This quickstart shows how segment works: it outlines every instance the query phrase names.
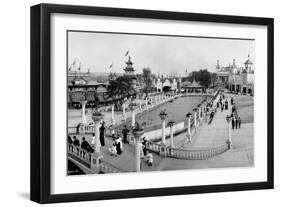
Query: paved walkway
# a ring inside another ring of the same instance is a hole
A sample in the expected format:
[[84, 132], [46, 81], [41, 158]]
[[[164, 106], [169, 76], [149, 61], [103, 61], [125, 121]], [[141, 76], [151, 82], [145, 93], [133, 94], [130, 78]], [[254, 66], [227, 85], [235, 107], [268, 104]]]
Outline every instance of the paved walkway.
[[[109, 163], [126, 172], [130, 172], [134, 171], [135, 167], [135, 148], [134, 143], [127, 144], [123, 144], [123, 152], [122, 154], [115, 157], [111, 156], [108, 150], [109, 147], [111, 147], [113, 142], [111, 137], [106, 137], [105, 140], [105, 146], [101, 147], [101, 150], [103, 154], [103, 158]], [[163, 158], [157, 155], [158, 154], [153, 154], [154, 161], [154, 165], [152, 167], [148, 167], [145, 162], [145, 159], [142, 159], [142, 166], [141, 164], [142, 171], [150, 171], [157, 170], [157, 167], [162, 160]], [[78, 139], [82, 140], [82, 137], [85, 137], [88, 142], [91, 143], [92, 141], [92, 136], [88, 135], [75, 135]]]
[[[141, 171], [178, 170], [185, 169], [224, 168], [227, 167], [246, 167], [253, 166], [254, 161], [253, 158], [253, 123], [242, 124], [241, 129], [233, 129], [232, 132], [233, 149], [230, 151], [206, 160], [186, 160], [171, 158], [164, 158], [153, 153], [154, 163], [152, 167], [148, 167], [145, 163], [145, 160], [142, 160]], [[228, 131], [226, 119], [226, 115], [230, 114], [230, 109], [222, 112], [218, 110], [211, 124], [209, 125], [205, 122], [200, 125], [190, 144], [186, 142], [186, 132], [179, 135], [174, 138], [175, 146], [185, 148], [204, 148], [217, 146], [221, 144], [224, 144], [227, 139]], [[105, 160], [115, 166], [127, 172], [132, 172], [135, 168], [135, 149], [133, 143], [129, 144], [123, 144], [123, 153], [117, 157], [110, 156], [108, 149], [112, 144], [112, 139], [106, 136], [105, 143], [107, 145], [101, 148]], [[85, 138], [91, 143], [92, 139], [88, 134]]]
[[228, 124], [226, 120], [226, 116], [230, 114], [231, 108], [230, 106], [228, 110], [224, 110], [223, 112], [218, 108], [216, 113], [211, 124], [209, 124], [204, 121], [202, 123], [198, 128], [197, 132], [195, 134], [192, 138], [192, 142], [186, 142], [183, 148], [206, 148], [218, 146], [225, 144], [228, 134]]

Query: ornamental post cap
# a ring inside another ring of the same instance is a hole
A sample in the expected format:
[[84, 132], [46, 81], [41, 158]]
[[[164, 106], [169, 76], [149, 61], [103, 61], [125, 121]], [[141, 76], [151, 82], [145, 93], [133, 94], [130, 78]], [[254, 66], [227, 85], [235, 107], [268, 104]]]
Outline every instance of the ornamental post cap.
[[129, 105], [130, 110], [133, 110], [135, 106], [136, 108], [137, 104], [135, 102], [131, 102]]
[[159, 115], [162, 116], [167, 116], [168, 115], [166, 111], [166, 109], [164, 109], [160, 111]]
[[92, 116], [93, 117], [104, 117], [104, 114], [102, 113], [100, 112], [102, 111], [97, 110], [93, 111]]
[[141, 124], [140, 125], [137, 121], [135, 124], [135, 126], [132, 130], [133, 134], [137, 136], [141, 136], [144, 132], [144, 127], [146, 126], [146, 122], [144, 122]]
[[226, 118], [227, 121], [229, 122], [232, 118], [232, 116], [231, 115], [227, 115]]
[[175, 123], [176, 122], [172, 120], [168, 122], [168, 126], [173, 126]]
[[99, 111], [94, 111], [92, 114], [92, 119], [96, 122], [102, 120], [104, 118], [104, 114], [103, 114]]

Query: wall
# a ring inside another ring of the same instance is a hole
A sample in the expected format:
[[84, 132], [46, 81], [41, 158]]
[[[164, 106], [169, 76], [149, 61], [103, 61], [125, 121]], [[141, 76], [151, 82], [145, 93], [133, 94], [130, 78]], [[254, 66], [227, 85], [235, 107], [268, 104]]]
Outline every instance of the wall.
[[[160, 139], [162, 136], [162, 128], [159, 129], [155, 130], [154, 130], [147, 132], [144, 133], [143, 137], [146, 137], [148, 141], [149, 140]], [[180, 122], [180, 123], [175, 124], [173, 129], [174, 133], [176, 133], [183, 130], [184, 128], [184, 122]], [[165, 136], [170, 136], [170, 128], [168, 125], [165, 129]], [[167, 123], [166, 124], [167, 126]]]
[[[0, 153], [1, 165], [0, 188], [1, 206], [39, 206], [29, 201], [29, 139], [29, 69], [29, 7], [40, 2], [61, 3], [119, 7], [124, 7], [192, 12], [228, 14], [234, 15], [275, 17], [275, 57], [281, 57], [280, 43], [281, 31], [281, 24], [280, 1], [269, 0], [265, 1], [252, 1], [238, 0], [234, 1], [216, 0], [193, 0], [189, 1], [185, 0], [168, 0], [164, 1], [138, 0], [67, 0], [32, 0], [28, 1], [18, 0], [2, 1], [1, 6], [1, 36], [0, 40], [1, 62], [1, 99], [0, 103], [1, 117], [1, 133], [2, 145]], [[275, 161], [276, 167], [275, 190], [271, 190], [240, 192], [193, 195], [187, 195], [168, 197], [143, 198], [119, 200], [76, 203], [58, 204], [51, 206], [92, 206], [115, 207], [120, 206], [124, 207], [129, 206], [159, 206], [163, 207], [180, 206], [195, 206], [197, 207], [214, 206], [218, 207], [223, 206], [231, 207], [244, 206], [267, 206], [271, 204], [276, 207], [281, 201], [281, 191], [280, 186], [281, 182], [280, 145], [281, 147], [280, 107], [276, 107], [275, 110]], [[280, 58], [275, 58], [275, 91], [280, 91], [275, 96], [275, 106], [281, 106], [280, 96], [281, 84], [278, 77], [281, 77], [280, 65]], [[7, 144], [14, 145], [11, 149]]]

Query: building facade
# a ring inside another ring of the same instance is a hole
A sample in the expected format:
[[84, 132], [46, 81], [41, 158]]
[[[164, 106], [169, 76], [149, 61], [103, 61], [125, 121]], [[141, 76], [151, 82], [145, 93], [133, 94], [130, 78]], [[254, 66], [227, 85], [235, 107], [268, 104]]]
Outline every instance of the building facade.
[[217, 85], [221, 88], [226, 88], [230, 90], [231, 92], [245, 94], [254, 95], [254, 65], [251, 59], [249, 54], [248, 57], [243, 66], [239, 67], [236, 64], [235, 59], [233, 59], [233, 64], [225, 67], [221, 67], [219, 63], [219, 59], [217, 62], [216, 69], [216, 73], [218, 78], [218, 82]]

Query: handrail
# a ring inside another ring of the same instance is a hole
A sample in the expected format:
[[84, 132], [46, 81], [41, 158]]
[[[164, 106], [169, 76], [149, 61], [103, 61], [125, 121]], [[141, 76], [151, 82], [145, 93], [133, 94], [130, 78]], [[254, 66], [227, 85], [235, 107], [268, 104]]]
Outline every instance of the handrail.
[[111, 164], [102, 159], [100, 165], [100, 171], [106, 173], [114, 173], [123, 172], [123, 170], [114, 166]]
[[[67, 148], [68, 153], [72, 155], [88, 165], [87, 167], [90, 167], [92, 163], [92, 159], [93, 153], [86, 151], [88, 150], [83, 149], [80, 147], [73, 144], [68, 143], [68, 150]], [[114, 166], [111, 164], [102, 159], [101, 158], [100, 168], [100, 172], [107, 173], [115, 173], [122, 172], [123, 170]]]
[[76, 146], [73, 144], [68, 143], [68, 153], [69, 153], [74, 156], [77, 157], [83, 161], [90, 165], [91, 163], [91, 159], [92, 153], [88, 152], [87, 150], [83, 149], [80, 147]]
[[171, 157], [182, 159], [191, 160], [200, 160], [207, 159], [212, 157], [223, 153], [230, 149], [230, 147], [228, 143], [226, 143], [220, 146], [210, 148], [202, 149], [186, 149], [172, 148], [169, 146], [164, 146], [160, 144], [149, 142], [147, 144], [147, 148], [152, 151], [156, 153], [160, 153], [161, 149], [163, 150], [163, 146], [165, 148], [166, 152], [166, 156]]

